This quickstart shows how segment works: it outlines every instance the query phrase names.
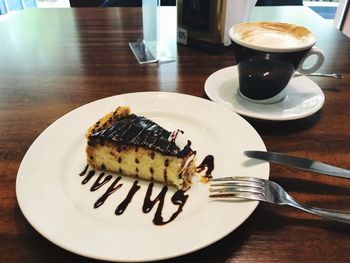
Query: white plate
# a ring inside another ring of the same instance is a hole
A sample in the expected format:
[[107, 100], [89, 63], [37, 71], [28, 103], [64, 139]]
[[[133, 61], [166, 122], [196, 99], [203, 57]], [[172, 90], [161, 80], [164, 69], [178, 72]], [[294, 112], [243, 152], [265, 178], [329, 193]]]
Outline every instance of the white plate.
[[[86, 167], [84, 133], [87, 128], [99, 118], [119, 105], [128, 105], [134, 113], [148, 117], [169, 130], [181, 129], [192, 142], [193, 149], [197, 150], [197, 165], [208, 153], [215, 157], [213, 177], [240, 175], [247, 175], [268, 178], [269, 164], [250, 160], [242, 154], [247, 149], [266, 150], [263, 141], [257, 133], [243, 118], [222, 106], [200, 98], [181, 94], [154, 92], [144, 93], [133, 93], [110, 97], [90, 103], [68, 113], [49, 126], [35, 141], [27, 152], [20, 166], [17, 177], [16, 190], [19, 205], [23, 213], [32, 226], [45, 237], [60, 247], [78, 254], [97, 259], [115, 261], [141, 261], [158, 260], [182, 255], [202, 248], [220, 239], [235, 229], [248, 218], [258, 204], [254, 201], [236, 202], [224, 202], [208, 200], [208, 185], [196, 181], [187, 193], [189, 197], [181, 214], [172, 222], [162, 226], [155, 226], [152, 221], [156, 207], [148, 214], [144, 214], [141, 209], [149, 181], [140, 182], [141, 187], [124, 213], [119, 216], [114, 215], [115, 208], [125, 197], [134, 179], [122, 177], [122, 187], [108, 198], [104, 205], [94, 210], [93, 204], [103, 194], [110, 184], [106, 185], [93, 193], [89, 190], [95, 179], [84, 185], [80, 184], [84, 178], [78, 175]], [[168, 199], [176, 189], [169, 188], [164, 209], [164, 220], [177, 209]], [[162, 186], [156, 183], [153, 194], [155, 198]]]
[[248, 101], [241, 97], [237, 92], [239, 84], [238, 81], [238, 77], [237, 66], [231, 66], [214, 72], [206, 81], [204, 86], [207, 96], [213, 101], [223, 105], [241, 115], [258, 119], [274, 121], [283, 121], [303, 118], [311, 115], [318, 111], [323, 106], [325, 99], [323, 92], [316, 83], [304, 76], [296, 77], [292, 78], [286, 89], [287, 93], [286, 97], [282, 101], [271, 104], [259, 104]]

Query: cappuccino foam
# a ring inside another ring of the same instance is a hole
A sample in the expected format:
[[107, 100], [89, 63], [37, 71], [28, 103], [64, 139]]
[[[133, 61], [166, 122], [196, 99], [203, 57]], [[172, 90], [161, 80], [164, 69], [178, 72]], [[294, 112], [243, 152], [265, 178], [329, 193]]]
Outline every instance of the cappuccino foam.
[[232, 40], [241, 44], [264, 50], [267, 49], [300, 49], [311, 46], [315, 43], [315, 38], [313, 34], [309, 30], [304, 27], [298, 25], [285, 23], [273, 22], [248, 22], [246, 23], [242, 23], [234, 26], [233, 36], [231, 36]]

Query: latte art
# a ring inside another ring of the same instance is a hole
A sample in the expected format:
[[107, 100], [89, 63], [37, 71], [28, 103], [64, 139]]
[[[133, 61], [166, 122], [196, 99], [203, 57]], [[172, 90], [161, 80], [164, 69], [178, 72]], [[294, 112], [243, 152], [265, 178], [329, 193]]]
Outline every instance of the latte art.
[[293, 47], [303, 45], [305, 41], [304, 40], [303, 38], [296, 38], [285, 32], [261, 32], [261, 30], [252, 30], [248, 32], [246, 32], [241, 36], [240, 36], [242, 40], [255, 45], [268, 47], [269, 46], [278, 46], [282, 45], [286, 47]]
[[297, 25], [284, 23], [274, 22], [249, 22], [239, 24], [234, 27], [234, 32], [231, 32], [231, 36], [233, 41], [238, 43], [244, 46], [252, 46], [257, 49], [261, 48], [262, 50], [285, 49], [303, 49], [309, 46], [311, 47], [315, 42], [315, 37], [309, 30], [304, 27]]

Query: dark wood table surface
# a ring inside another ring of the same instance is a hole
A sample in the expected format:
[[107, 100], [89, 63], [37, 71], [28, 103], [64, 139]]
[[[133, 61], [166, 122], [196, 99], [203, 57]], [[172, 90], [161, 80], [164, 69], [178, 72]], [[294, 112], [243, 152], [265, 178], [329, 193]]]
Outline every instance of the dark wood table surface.
[[[179, 46], [176, 63], [139, 65], [127, 44], [142, 36], [141, 12], [139, 8], [116, 9], [112, 8], [81, 9], [34, 9], [20, 12], [0, 22], [0, 232], [0, 262], [95, 262], [95, 260], [70, 253], [48, 241], [32, 228], [23, 215], [16, 201], [15, 186], [17, 172], [24, 154], [39, 134], [61, 116], [82, 105], [107, 96], [140, 91], [165, 91], [181, 93], [207, 98], [203, 88], [206, 78], [215, 71], [235, 64], [234, 52], [230, 51], [220, 54], [211, 54], [184, 46]], [[350, 40], [307, 8], [302, 7], [256, 8], [253, 19], [287, 20], [306, 24], [318, 37], [318, 45], [326, 52], [326, 60], [321, 70], [325, 72], [343, 72], [344, 78], [340, 80], [327, 78], [311, 77], [323, 89], [326, 99], [323, 109], [311, 116], [300, 120], [280, 122], [267, 122], [248, 119], [262, 137], [268, 150], [303, 156], [350, 169]], [[236, 230], [216, 243], [191, 254], [167, 260], [171, 262], [350, 262], [350, 225], [324, 220], [289, 207], [282, 207], [261, 203], [249, 218]], [[297, 199], [312, 205], [326, 208], [350, 210], [350, 180], [314, 174], [271, 164], [271, 178], [280, 184]]]

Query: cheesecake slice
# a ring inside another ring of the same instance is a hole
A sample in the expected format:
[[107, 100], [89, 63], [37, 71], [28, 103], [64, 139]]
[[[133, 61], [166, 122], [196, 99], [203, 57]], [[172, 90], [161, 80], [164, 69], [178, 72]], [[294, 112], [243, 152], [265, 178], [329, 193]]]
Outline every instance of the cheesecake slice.
[[131, 113], [129, 107], [118, 107], [115, 111], [108, 114], [103, 117], [90, 127], [86, 133], [87, 142], [86, 151], [88, 163], [95, 169], [108, 171], [118, 173], [122, 175], [158, 182], [174, 186], [180, 189], [185, 190], [190, 187], [192, 178], [196, 168], [195, 163], [195, 158], [196, 152], [191, 149], [189, 140], [181, 149], [176, 142], [178, 132], [169, 132], [153, 121], [145, 117], [136, 115]]

